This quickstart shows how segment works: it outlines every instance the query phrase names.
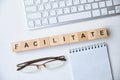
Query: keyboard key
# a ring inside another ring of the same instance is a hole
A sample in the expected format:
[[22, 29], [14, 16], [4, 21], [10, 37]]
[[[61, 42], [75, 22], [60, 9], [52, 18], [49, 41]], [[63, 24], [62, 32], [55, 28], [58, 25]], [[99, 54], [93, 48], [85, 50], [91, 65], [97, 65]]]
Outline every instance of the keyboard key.
[[114, 5], [116, 5], [120, 4], [120, 0], [113, 0]]
[[80, 0], [81, 2], [81, 4], [87, 3], [87, 1], [85, 0]]
[[42, 0], [43, 3], [47, 3], [49, 1], [47, 0]]
[[102, 10], [101, 8], [101, 14], [103, 15], [107, 15], [107, 8], [103, 8]]
[[68, 8], [64, 8], [63, 11], [64, 9], [64, 13], [70, 13], [70, 9]]
[[94, 9], [98, 8], [98, 3], [92, 3], [92, 8]]
[[41, 13], [30, 13], [32, 14], [28, 14], [27, 16], [30, 20], [31, 19], [41, 18]]
[[111, 1], [106, 1], [106, 5], [108, 6], [112, 6], [112, 1], [110, 0]]
[[26, 12], [33, 12], [37, 11], [36, 8], [36, 6], [28, 6], [30, 7], [26, 7]]
[[47, 11], [45, 11], [42, 13], [43, 17], [48, 17], [48, 15], [49, 15]]
[[63, 10], [61, 9], [57, 9], [56, 11], [58, 15], [63, 14]]
[[51, 10], [50, 12], [50, 16], [52, 16], [56, 15], [56, 14], [55, 10]]
[[87, 10], [91, 9], [91, 4], [85, 4], [85, 9]]
[[37, 4], [41, 4], [41, 0], [35, 0], [36, 5]]
[[79, 0], [73, 0], [73, 4], [76, 5], [80, 3]]
[[42, 25], [47, 25], [48, 24], [48, 20], [49, 19], [45, 18], [43, 19], [42, 20]]
[[35, 20], [35, 26], [41, 26], [41, 21], [39, 20]]
[[67, 6], [71, 6], [72, 4], [72, 0], [67, 0], [66, 3]]
[[34, 22], [33, 21], [29, 21], [28, 24], [30, 28], [34, 27]]
[[60, 22], [64, 22], [73, 20], [82, 19], [90, 18], [91, 16], [91, 11], [87, 11], [85, 12], [77, 13], [66, 15], [58, 16], [58, 21]]
[[55, 2], [52, 4], [52, 8], [58, 8], [58, 4], [59, 3]]
[[39, 5], [38, 8], [39, 11], [45, 10], [44, 9], [43, 5]]
[[99, 2], [99, 6], [100, 8], [105, 7], [105, 1], [101, 1], [103, 2]]
[[50, 2], [54, 2], [56, 0], [49, 0]]
[[88, 2], [94, 2], [94, 0], [88, 0]]
[[100, 16], [100, 10], [93, 10], [92, 13], [94, 17]]
[[25, 5], [33, 5], [33, 0], [26, 0], [24, 1]]
[[59, 4], [60, 7], [64, 7], [65, 6], [65, 2], [64, 1], [60, 1]]
[[115, 12], [116, 11], [112, 10], [108, 12], [110, 14], [114, 14]]
[[120, 6], [116, 6], [115, 9], [116, 9], [116, 13], [120, 13]]
[[[94, 0], [97, 1], [102, 1], [100, 0]], [[105, 0], [103, 0], [103, 1], [104, 1]]]
[[72, 6], [71, 8], [71, 12], [77, 12], [77, 7], [76, 6]]
[[79, 5], [78, 7], [78, 11], [83, 11], [84, 10], [84, 6], [83, 5]]
[[45, 9], [51, 9], [51, 5], [49, 4], [45, 4]]
[[50, 17], [49, 19], [49, 23], [52, 24], [57, 23], [57, 21], [56, 17]]

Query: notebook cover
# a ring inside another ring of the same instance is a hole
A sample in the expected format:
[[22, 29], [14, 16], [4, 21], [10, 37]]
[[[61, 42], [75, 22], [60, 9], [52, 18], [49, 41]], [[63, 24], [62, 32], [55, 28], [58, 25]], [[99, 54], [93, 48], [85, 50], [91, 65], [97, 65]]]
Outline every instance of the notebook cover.
[[71, 49], [70, 49], [69, 53], [69, 57], [72, 68], [73, 76], [73, 80], [113, 80], [111, 69], [109, 58], [108, 52], [107, 45], [106, 43], [98, 43], [100, 44], [96, 44], [88, 46], [82, 47]]

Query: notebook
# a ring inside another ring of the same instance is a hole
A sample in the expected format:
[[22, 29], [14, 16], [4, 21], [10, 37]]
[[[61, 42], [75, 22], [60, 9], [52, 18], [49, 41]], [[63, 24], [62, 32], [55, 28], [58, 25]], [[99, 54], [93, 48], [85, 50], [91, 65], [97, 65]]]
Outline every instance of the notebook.
[[113, 80], [111, 69], [109, 57], [107, 46], [107, 44], [105, 43], [98, 43], [100, 44], [95, 44], [82, 47], [74, 48], [69, 50], [69, 54], [70, 64], [72, 66], [73, 80]]

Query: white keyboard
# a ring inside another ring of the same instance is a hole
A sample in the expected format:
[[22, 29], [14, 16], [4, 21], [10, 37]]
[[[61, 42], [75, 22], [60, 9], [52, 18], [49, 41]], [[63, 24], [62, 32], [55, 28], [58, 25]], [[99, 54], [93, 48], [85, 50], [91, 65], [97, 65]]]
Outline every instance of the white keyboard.
[[25, 7], [26, 11], [27, 20], [28, 24], [28, 27], [31, 29], [43, 28], [55, 26], [63, 24], [66, 24], [74, 22], [89, 20], [99, 18], [110, 16], [116, 15], [120, 14], [120, 0], [24, 0]]

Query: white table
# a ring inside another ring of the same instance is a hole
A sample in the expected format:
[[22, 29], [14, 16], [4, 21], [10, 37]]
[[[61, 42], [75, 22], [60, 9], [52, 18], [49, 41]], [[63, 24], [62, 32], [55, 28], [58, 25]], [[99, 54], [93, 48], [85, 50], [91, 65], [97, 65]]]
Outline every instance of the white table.
[[[76, 23], [57, 27], [48, 28], [40, 30], [31, 30], [33, 31], [27, 30], [27, 26], [24, 9], [23, 0], [0, 0], [0, 35], [1, 33], [0, 40], [0, 45], [1, 43], [0, 52], [0, 80], [72, 80], [72, 77], [69, 62], [68, 60], [65, 66], [55, 70], [48, 70], [44, 68], [39, 72], [34, 74], [25, 74], [16, 71], [16, 64], [28, 60], [36, 59], [42, 57], [51, 56], [62, 55], [66, 55], [68, 51], [68, 49], [74, 46], [88, 45], [89, 44], [103, 42], [107, 42], [109, 47], [110, 60], [111, 60], [113, 74], [115, 80], [120, 80], [120, 16], [111, 17], [107, 18], [99, 19], [83, 22]], [[12, 52], [10, 44], [10, 42], [24, 40], [31, 39], [48, 36], [61, 34], [74, 32], [92, 29], [98, 28], [101, 27], [107, 27], [109, 31], [109, 37], [105, 39], [101, 39], [88, 41], [77, 43], [66, 45], [51, 47], [47, 48], [39, 49], [17, 53]], [[63, 54], [59, 51], [64, 50]]]

